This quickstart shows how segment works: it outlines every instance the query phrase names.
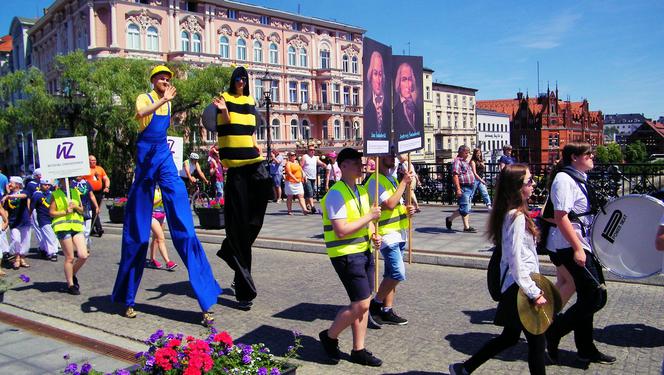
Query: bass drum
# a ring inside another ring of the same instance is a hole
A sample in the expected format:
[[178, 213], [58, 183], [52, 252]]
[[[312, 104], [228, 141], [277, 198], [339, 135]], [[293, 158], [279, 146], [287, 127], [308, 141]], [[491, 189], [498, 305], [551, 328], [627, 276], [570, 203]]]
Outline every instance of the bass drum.
[[612, 273], [626, 279], [635, 279], [648, 277], [661, 273], [664, 261], [664, 252], [656, 251], [655, 240], [661, 218], [664, 213], [664, 203], [652, 197], [645, 195], [626, 195], [609, 202], [596, 216], [593, 223], [591, 237], [594, 252], [602, 265]]

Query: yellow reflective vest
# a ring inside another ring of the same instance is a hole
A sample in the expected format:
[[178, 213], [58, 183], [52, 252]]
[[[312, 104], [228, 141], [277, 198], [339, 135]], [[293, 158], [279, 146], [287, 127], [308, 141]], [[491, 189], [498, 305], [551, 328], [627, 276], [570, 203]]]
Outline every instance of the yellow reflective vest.
[[333, 191], [337, 191], [344, 199], [347, 216], [346, 221], [349, 223], [359, 220], [370, 208], [369, 196], [365, 188], [361, 185], [357, 185], [357, 189], [359, 193], [359, 199], [344, 181], [340, 181], [332, 186], [328, 192], [321, 201], [323, 219], [324, 239], [327, 250], [328, 256], [332, 258], [350, 254], [361, 253], [372, 249], [369, 242], [370, 238], [367, 226], [357, 231], [342, 238], [338, 237], [333, 230], [331, 221], [328, 215], [326, 205], [326, 200], [329, 194]]
[[222, 95], [226, 102], [230, 119], [230, 123], [225, 123], [220, 113], [217, 114], [217, 127], [219, 151], [219, 156], [223, 166], [229, 168], [253, 164], [265, 160], [254, 146], [253, 135], [256, 129], [255, 102], [253, 97], [249, 96], [243, 96], [235, 97], [225, 91]]
[[[52, 229], [56, 232], [72, 231], [77, 232], [83, 232], [84, 228], [84, 219], [82, 215], [75, 211], [71, 213], [52, 219]], [[68, 206], [68, 201], [64, 192], [58, 189], [53, 192], [51, 198], [55, 201], [57, 210], [60, 211], [65, 211]], [[81, 205], [81, 200], [79, 191], [74, 188], [70, 189], [71, 199]]]
[[[383, 209], [381, 211], [381, 215], [379, 219], [379, 225], [378, 232], [381, 236], [386, 234], [403, 230], [407, 230], [408, 226], [408, 219], [406, 207], [402, 204], [398, 204], [393, 210]], [[396, 192], [397, 188], [387, 177], [382, 174], [379, 174], [379, 183], [383, 188], [391, 196]], [[368, 188], [370, 182], [375, 180], [375, 174], [374, 172], [364, 185]]]

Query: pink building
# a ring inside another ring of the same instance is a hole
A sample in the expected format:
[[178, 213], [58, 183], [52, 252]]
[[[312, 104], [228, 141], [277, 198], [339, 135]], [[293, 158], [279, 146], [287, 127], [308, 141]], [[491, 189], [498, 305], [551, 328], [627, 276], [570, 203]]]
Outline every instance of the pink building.
[[[293, 149], [311, 139], [322, 140], [322, 147], [361, 146], [362, 122], [361, 91], [362, 81], [361, 54], [364, 29], [339, 23], [232, 1], [218, 0], [183, 1], [179, 0], [56, 0], [30, 30], [32, 64], [46, 73], [49, 89], [56, 92], [59, 84], [57, 73], [51, 68], [54, 56], [81, 49], [92, 59], [113, 56], [153, 60], [157, 62], [182, 61], [198, 64], [244, 65], [249, 71], [253, 82], [250, 87], [257, 99], [261, 97], [263, 85], [260, 79], [268, 71], [273, 78], [271, 89], [273, 103], [269, 121], [274, 147], [281, 149]], [[266, 140], [266, 128], [264, 123], [258, 130], [259, 140]], [[207, 135], [207, 141], [214, 141], [213, 135]]]

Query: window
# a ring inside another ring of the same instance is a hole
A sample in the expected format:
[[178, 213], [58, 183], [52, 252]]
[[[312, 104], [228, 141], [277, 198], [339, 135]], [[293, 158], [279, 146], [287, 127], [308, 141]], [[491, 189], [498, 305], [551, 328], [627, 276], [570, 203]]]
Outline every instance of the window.
[[327, 85], [326, 83], [322, 83], [321, 86], [321, 100], [323, 104], [327, 104], [328, 102], [328, 96]]
[[277, 80], [273, 80], [271, 84], [271, 98], [272, 102], [278, 102], [280, 101], [279, 92], [279, 83]]
[[231, 19], [237, 19], [237, 11], [235, 10], [229, 9], [228, 12], [228, 18]]
[[469, 98], [469, 101], [470, 109], [474, 109], [474, 100], [473, 98]]
[[351, 123], [349, 121], [345, 121], [344, 126], [344, 139], [352, 139], [351, 127]]
[[462, 107], [465, 108], [466, 106], [466, 98], [464, 95], [462, 98]]
[[430, 93], [431, 95], [430, 91], [431, 91], [430, 87], [426, 87], [426, 99], [429, 100], [430, 100]]
[[260, 23], [264, 25], [269, 25], [270, 21], [270, 20], [269, 16], [261, 16], [260, 19]]
[[457, 129], [458, 127], [458, 115], [455, 115], [454, 118], [454, 129]]
[[334, 139], [341, 139], [341, 125], [339, 120], [335, 120], [334, 123]]
[[307, 67], [308, 65], [308, 60], [307, 51], [305, 48], [301, 48], [300, 51], [300, 66], [303, 67]]
[[189, 51], [189, 35], [186, 31], [182, 31], [181, 36], [181, 50], [184, 51]]
[[269, 49], [269, 55], [270, 63], [273, 64], [279, 64], [278, 49], [277, 45], [275, 43], [271, 43]]
[[303, 103], [308, 103], [309, 100], [308, 93], [309, 84], [306, 82], [301, 82], [300, 85], [300, 102]]
[[266, 134], [265, 123], [262, 117], [260, 117], [260, 123], [257, 128], [256, 136], [257, 140], [265, 140]]
[[344, 54], [342, 58], [342, 69], [344, 72], [348, 72], [349, 70], [349, 60], [348, 56]]
[[257, 78], [253, 81], [255, 81], [254, 90], [254, 98], [257, 100], [255, 101], [260, 101], [262, 98], [263, 88], [263, 84], [261, 79], [259, 78]]
[[324, 139], [328, 139], [329, 135], [329, 133], [327, 125], [327, 121], [323, 121], [322, 124], [322, 138]]
[[345, 86], [343, 89], [343, 104], [347, 106], [350, 105], [350, 88], [349, 86]]
[[140, 33], [139, 28], [137, 25], [133, 24], [129, 24], [127, 28], [127, 48], [129, 49], [133, 49], [137, 50], [140, 49]]
[[290, 139], [293, 140], [297, 140], [298, 138], [298, 123], [296, 119], [292, 119], [291, 121], [290, 134]]
[[296, 64], [295, 49], [293, 46], [289, 46], [288, 49], [288, 65], [293, 66], [297, 65]]
[[333, 95], [334, 101], [332, 101], [336, 104], [340, 104], [341, 103], [340, 98], [340, 84], [333, 84]]
[[201, 53], [201, 38], [200, 34], [196, 33], [195, 32], [192, 36], [192, 51], [196, 53]]
[[261, 63], [263, 62], [262, 45], [259, 41], [255, 41], [253, 45], [253, 61], [256, 62]]
[[458, 98], [456, 94], [454, 97], [454, 107], [458, 107]]
[[229, 39], [225, 36], [221, 36], [219, 42], [219, 53], [222, 58], [229, 58]]
[[159, 51], [159, 42], [158, 31], [156, 27], [152, 26], [150, 26], [147, 30], [147, 50], [152, 51]]
[[301, 23], [297, 22], [293, 22], [293, 25], [292, 23], [293, 30], [300, 31], [301, 31]]
[[436, 102], [437, 106], [440, 106], [441, 105], [440, 94], [436, 94]]
[[289, 83], [289, 102], [294, 103], [298, 102], [297, 101], [297, 82], [292, 81], [290, 82]]
[[278, 119], [273, 119], [272, 122], [271, 131], [272, 129], [272, 138], [273, 140], [277, 140], [281, 139], [280, 134], [280, 123]]
[[429, 138], [427, 138], [427, 153], [431, 153], [432, 152], [431, 147], [431, 139]]
[[452, 125], [451, 116], [449, 113], [447, 116], [447, 127], [451, 127]]
[[359, 122], [355, 121], [354, 123], [355, 135], [355, 139], [357, 140], [361, 140], [362, 136], [361, 130], [360, 127]]
[[447, 94], [447, 106], [450, 107], [451, 105], [451, 98], [450, 94]]
[[239, 38], [237, 42], [237, 57], [236, 55], [237, 60], [247, 60], [246, 49], [246, 43], [244, 39], [243, 38]]
[[427, 112], [427, 121], [426, 123], [429, 127], [431, 124], [431, 113], [429, 112]]
[[442, 122], [441, 121], [441, 117], [439, 114], [437, 117], [437, 128], [440, 129], [441, 127]]
[[353, 87], [352, 98], [352, 105], [354, 106], [358, 106], [359, 104], [359, 88], [355, 87], [354, 89]]
[[462, 125], [464, 129], [466, 128], [467, 124], [467, 120], [465, 115], [464, 114], [463, 119]]
[[351, 69], [352, 73], [357, 74], [358, 72], [358, 60], [357, 56], [353, 56], [351, 62]]
[[310, 131], [310, 127], [308, 122], [305, 118], [303, 121], [302, 119], [302, 130], [301, 128], [302, 139], [310, 139], [311, 137]]
[[330, 51], [328, 50], [321, 50], [320, 53], [320, 59], [321, 69], [329, 69], [330, 67]]

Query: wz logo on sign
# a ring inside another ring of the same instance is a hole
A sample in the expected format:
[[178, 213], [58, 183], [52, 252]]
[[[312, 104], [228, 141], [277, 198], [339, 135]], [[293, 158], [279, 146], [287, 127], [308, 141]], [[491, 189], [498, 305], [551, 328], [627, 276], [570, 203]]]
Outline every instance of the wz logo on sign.
[[601, 236], [611, 243], [613, 244], [616, 238], [627, 218], [620, 210], [615, 210], [611, 215], [607, 223], [602, 232]]
[[175, 155], [175, 151], [173, 149], [175, 141], [172, 139], [168, 139], [167, 141], [169, 149], [173, 155], [174, 153]]
[[72, 159], [76, 156], [71, 153], [72, 151], [73, 144], [74, 143], [66, 141], [61, 144], [58, 145], [56, 149], [56, 159]]

